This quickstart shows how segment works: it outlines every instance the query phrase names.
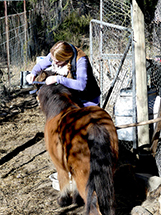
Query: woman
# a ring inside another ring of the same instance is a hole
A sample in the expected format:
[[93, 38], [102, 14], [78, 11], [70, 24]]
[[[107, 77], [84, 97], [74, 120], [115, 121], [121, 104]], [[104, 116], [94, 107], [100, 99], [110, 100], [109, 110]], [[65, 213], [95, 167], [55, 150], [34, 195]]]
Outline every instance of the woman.
[[95, 78], [88, 58], [84, 52], [80, 49], [68, 43], [63, 41], [59, 41], [50, 49], [50, 53], [43, 59], [36, 64], [33, 68], [31, 72], [25, 79], [30, 83], [34, 81], [36, 76], [43, 70], [51, 66], [53, 71], [57, 72], [57, 75], [49, 76], [46, 80], [47, 85], [55, 83], [61, 84], [76, 91], [78, 94], [78, 96], [83, 103], [84, 106], [97, 105], [99, 104], [100, 96], [100, 90], [98, 86]]

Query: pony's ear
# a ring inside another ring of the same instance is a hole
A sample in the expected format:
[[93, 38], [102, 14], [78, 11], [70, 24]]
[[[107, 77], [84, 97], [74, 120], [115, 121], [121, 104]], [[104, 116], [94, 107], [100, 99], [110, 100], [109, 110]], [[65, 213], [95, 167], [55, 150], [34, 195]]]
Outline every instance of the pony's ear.
[[41, 71], [37, 78], [37, 81], [41, 82], [45, 81], [48, 76], [55, 75], [55, 73], [54, 73], [50, 70], [44, 70], [42, 71]]
[[38, 77], [37, 76], [37, 81], [41, 82], [45, 81], [48, 76], [48, 75], [45, 71], [41, 71]]

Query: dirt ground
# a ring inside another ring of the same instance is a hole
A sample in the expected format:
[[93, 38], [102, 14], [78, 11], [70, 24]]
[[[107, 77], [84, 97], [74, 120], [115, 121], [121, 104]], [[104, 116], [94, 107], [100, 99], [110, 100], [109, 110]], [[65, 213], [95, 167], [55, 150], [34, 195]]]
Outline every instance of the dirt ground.
[[[26, 89], [18, 90], [13, 93], [8, 100], [1, 102], [0, 109], [0, 191], [0, 215], [15, 215], [20, 214], [27, 215], [32, 214], [51, 215], [60, 215], [64, 214], [73, 215], [77, 214], [82, 215], [84, 214], [84, 206], [80, 207], [73, 205], [61, 209], [57, 203], [58, 191], [54, 190], [49, 176], [56, 171], [45, 147], [43, 129], [44, 131], [45, 118], [40, 109], [35, 98], [35, 95], [30, 95], [27, 88]], [[132, 208], [137, 205], [140, 205], [145, 198], [145, 188], [144, 183], [140, 182], [135, 174], [136, 170], [136, 162], [135, 157], [129, 152], [124, 153], [126, 150], [120, 146], [120, 158], [122, 158], [120, 165], [115, 175], [116, 208], [116, 214], [118, 215], [129, 214]]]

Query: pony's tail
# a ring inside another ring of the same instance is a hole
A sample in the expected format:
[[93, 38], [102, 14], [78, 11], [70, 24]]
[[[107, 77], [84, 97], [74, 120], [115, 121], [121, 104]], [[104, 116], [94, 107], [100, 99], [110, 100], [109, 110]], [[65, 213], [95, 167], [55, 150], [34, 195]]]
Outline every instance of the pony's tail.
[[109, 134], [107, 130], [103, 125], [99, 125], [99, 126], [95, 124], [90, 129], [88, 135], [88, 143], [90, 151], [90, 173], [87, 185], [88, 192], [87, 199], [87, 206], [86, 210], [87, 214], [88, 214], [94, 210], [95, 210], [96, 204], [97, 200], [98, 201], [99, 209], [102, 214], [103, 215], [111, 215], [115, 214], [113, 205], [114, 199], [114, 194], [113, 175], [112, 160], [113, 162], [114, 155], [111, 149]]

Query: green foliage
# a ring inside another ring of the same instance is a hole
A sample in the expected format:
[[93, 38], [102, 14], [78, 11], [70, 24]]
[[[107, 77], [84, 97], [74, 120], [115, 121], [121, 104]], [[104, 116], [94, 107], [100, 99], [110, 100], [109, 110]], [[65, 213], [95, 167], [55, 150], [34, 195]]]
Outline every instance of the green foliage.
[[[6, 2], [7, 6], [7, 14], [9, 15], [23, 12], [24, 10], [24, 2], [22, 1], [8, 1]], [[4, 2], [2, 1], [0, 1], [0, 17], [1, 17], [5, 16], [4, 7]], [[30, 1], [26, 1], [26, 10], [32, 9], [31, 8], [31, 6]]]
[[[156, 8], [156, 6], [158, 2], [158, 0], [136, 0], [136, 1], [138, 4], [140, 8], [144, 14], [145, 18], [145, 23], [147, 23], [147, 24], [151, 22], [152, 21], [154, 17], [154, 13]], [[132, 0], [129, 1], [132, 3]]]
[[89, 38], [89, 26], [90, 20], [93, 18], [89, 15], [85, 15], [79, 16], [78, 13], [74, 12], [73, 12], [64, 20], [62, 24], [60, 24], [58, 28], [54, 31], [54, 41], [56, 42], [60, 40], [64, 40], [68, 42], [70, 42], [78, 46], [81, 46], [82, 40], [82, 38]]

